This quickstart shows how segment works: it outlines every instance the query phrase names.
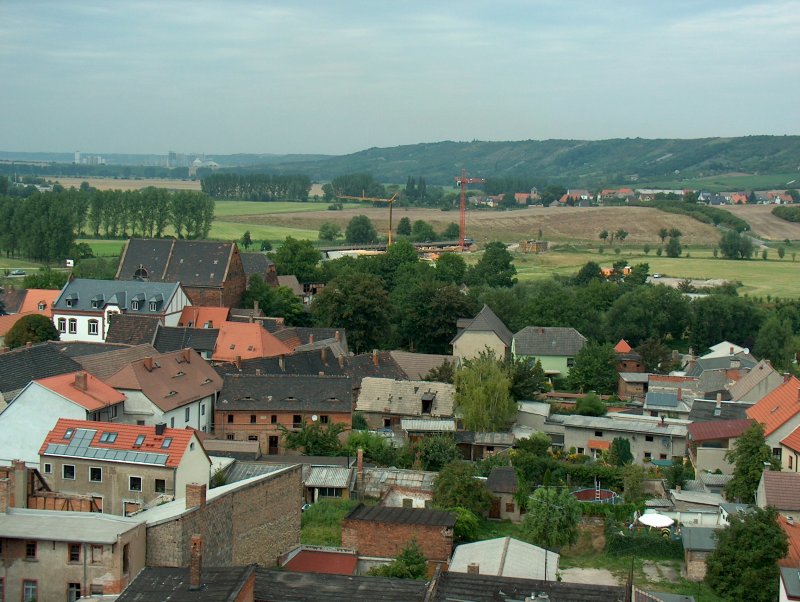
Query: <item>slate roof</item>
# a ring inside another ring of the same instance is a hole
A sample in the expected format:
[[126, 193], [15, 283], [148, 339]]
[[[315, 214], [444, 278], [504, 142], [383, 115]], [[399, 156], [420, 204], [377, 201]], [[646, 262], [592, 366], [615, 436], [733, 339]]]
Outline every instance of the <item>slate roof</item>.
[[143, 316], [119, 313], [109, 315], [109, 326], [105, 341], [108, 343], [120, 343], [129, 345], [148, 344], [152, 344], [156, 330], [161, 321], [160, 316]]
[[269, 277], [268, 275], [271, 270], [274, 272], [274, 262], [270, 260], [266, 254], [261, 252], [241, 252], [240, 255], [244, 271], [248, 281], [252, 275], [257, 274], [267, 283]]
[[410, 380], [422, 380], [432, 369], [437, 368], [445, 361], [455, 365], [456, 359], [453, 355], [444, 355], [415, 353], [403, 351], [390, 351], [392, 357], [405, 373]]
[[532, 598], [532, 594], [547, 593], [549, 602], [622, 602], [627, 598], [624, 587], [522, 579], [488, 575], [447, 572], [440, 575], [433, 601], [440, 602], [459, 600], [468, 600], [472, 602], [498, 602], [504, 600], [522, 600]]
[[[483, 308], [480, 311], [460, 332], [458, 332], [451, 342], [451, 345], [465, 333], [470, 332], [494, 332], [506, 346], [510, 346], [513, 338], [513, 334], [488, 305], [484, 304]], [[458, 323], [466, 323], [460, 321]]]
[[781, 579], [784, 585], [787, 595], [792, 597], [789, 599], [796, 599], [800, 598], [800, 569], [793, 567], [780, 567]]
[[737, 420], [747, 418], [747, 410], [753, 404], [740, 404], [732, 402], [722, 402], [719, 408], [716, 407], [716, 401], [698, 399], [693, 402], [691, 411], [688, 416], [688, 420], [695, 422], [699, 422], [715, 420]]
[[800, 413], [800, 381], [793, 375], [789, 380], [775, 389], [747, 410], [748, 417], [761, 423], [765, 426], [765, 435], [769, 436], [773, 432]]
[[563, 327], [541, 327], [529, 326], [514, 334], [514, 349], [516, 355], [540, 357], [547, 356], [569, 356], [574, 357], [587, 342], [586, 338], [573, 328]]
[[396, 524], [411, 524], [420, 525], [453, 527], [455, 523], [455, 516], [451, 513], [446, 511], [423, 508], [410, 508], [375, 506], [366, 506], [360, 502], [343, 520], [363, 521]]
[[0, 297], [4, 305], [4, 311], [10, 314], [19, 313], [21, 307], [25, 300], [27, 289], [18, 289], [14, 287], [7, 287]]
[[218, 338], [219, 330], [211, 328], [172, 327], [159, 325], [153, 339], [153, 345], [159, 353], [165, 353], [187, 348], [191, 348], [198, 352], [213, 352]]
[[318, 602], [322, 600], [348, 600], [352, 602], [410, 602], [423, 600], [427, 589], [426, 581], [407, 579], [392, 579], [380, 577], [303, 573], [275, 569], [257, 568], [256, 573], [255, 599], [260, 601], [265, 600], [272, 602]]
[[102, 380], [109, 378], [133, 362], [139, 361], [147, 357], [156, 355], [156, 351], [151, 344], [144, 344], [131, 347], [123, 347], [102, 353], [92, 355], [82, 356], [75, 358], [82, 368], [91, 374]]
[[514, 468], [510, 467], [494, 467], [489, 474], [486, 484], [489, 491], [499, 493], [516, 493], [517, 489], [517, 477]]
[[688, 425], [688, 436], [691, 441], [698, 442], [713, 440], [733, 438], [738, 437], [746, 431], [753, 422], [748, 419], [742, 419], [738, 420], [718, 420], [703, 422], [694, 422]]
[[777, 372], [772, 367], [768, 360], [761, 360], [756, 366], [729, 388], [731, 399], [735, 400], [739, 399], [747, 394], [760, 383]]
[[266, 376], [244, 375], [225, 375], [217, 404], [218, 410], [263, 410], [286, 411], [297, 410], [301, 411], [352, 412], [352, 380], [348, 377], [339, 376], [277, 375]]
[[800, 511], [800, 473], [792, 472], [781, 472], [766, 470], [762, 474], [763, 488], [766, 506], [772, 506], [781, 511]]
[[62, 341], [48, 341], [47, 344], [53, 347], [63, 354], [77, 360], [81, 357], [95, 355], [129, 348], [129, 345], [123, 344], [113, 344], [105, 342]]
[[256, 564], [243, 567], [203, 567], [201, 572], [202, 588], [198, 590], [190, 590], [189, 568], [146, 568], [141, 571], [122, 593], [116, 598], [117, 602], [162, 602], [166, 600], [173, 602], [229, 602], [236, 599], [256, 569]]
[[732, 357], [728, 356], [705, 358], [699, 358], [689, 363], [685, 370], [687, 376], [698, 377], [704, 370], [727, 370], [731, 369], [733, 361], [738, 361], [740, 369], [751, 369], [757, 365], [758, 360], [750, 354], [741, 352]]
[[681, 530], [684, 549], [694, 551], [712, 551], [716, 549], [717, 543], [715, 536], [716, 530], [715, 528], [695, 526], [684, 526]]
[[228, 242], [179, 240], [171, 239], [129, 239], [126, 243], [116, 276], [117, 280], [137, 280], [137, 271], [142, 264], [147, 271], [146, 278], [151, 282], [182, 282], [185, 286], [202, 287], [220, 287], [224, 282], [234, 253], [239, 253], [235, 243]]
[[368, 377], [362, 380], [361, 388], [356, 405], [358, 411], [407, 416], [421, 416], [423, 399], [430, 397], [432, 401], [430, 415], [434, 417], [452, 417], [454, 410], [454, 397], [455, 389], [453, 385], [442, 383], [422, 381], [406, 381]]
[[22, 347], [0, 354], [0, 391], [7, 402], [18, 392], [33, 380], [77, 371], [81, 369], [81, 365], [66, 355], [60, 352], [53, 346], [44, 343], [27, 347]]
[[[123, 282], [111, 280], [75, 279], [68, 282], [53, 305], [54, 312], [81, 312], [102, 313], [105, 306], [116, 305], [124, 312], [131, 312], [135, 315], [161, 315], [181, 286], [178, 281], [160, 282]], [[136, 299], [140, 300], [138, 311], [131, 309], [131, 302]], [[155, 311], [150, 309], [150, 301], [156, 301]], [[94, 302], [99, 302], [99, 307], [93, 307]], [[69, 298], [71, 305], [66, 305]]]

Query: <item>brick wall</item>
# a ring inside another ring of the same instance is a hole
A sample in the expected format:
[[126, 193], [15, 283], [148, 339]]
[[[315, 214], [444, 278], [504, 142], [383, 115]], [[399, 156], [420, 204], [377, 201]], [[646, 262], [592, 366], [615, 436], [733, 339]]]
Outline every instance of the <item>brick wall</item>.
[[411, 540], [415, 537], [426, 558], [430, 561], [447, 561], [452, 551], [453, 539], [452, 529], [444, 526], [410, 524], [385, 523], [374, 521], [344, 519], [342, 531], [342, 547], [357, 550], [359, 555], [392, 558], [396, 557]]
[[691, 581], [703, 581], [706, 575], [707, 569], [707, 565], [706, 561], [711, 552], [704, 551], [685, 551], [685, 562], [686, 578]]
[[191, 536], [199, 533], [204, 540], [203, 563], [207, 566], [239, 566], [255, 563], [264, 566], [275, 566], [279, 555], [298, 545], [300, 541], [301, 491], [301, 467], [297, 465], [283, 470], [218, 497], [208, 500], [204, 505], [173, 520], [147, 527], [147, 566], [188, 566]]

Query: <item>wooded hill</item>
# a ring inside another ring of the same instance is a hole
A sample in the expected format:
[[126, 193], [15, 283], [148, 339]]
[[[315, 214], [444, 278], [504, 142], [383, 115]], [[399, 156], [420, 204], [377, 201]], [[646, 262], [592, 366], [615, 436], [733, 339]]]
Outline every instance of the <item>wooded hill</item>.
[[387, 148], [372, 148], [348, 155], [305, 160], [274, 161], [235, 170], [288, 174], [295, 173], [307, 174], [315, 181], [327, 181], [343, 174], [364, 172], [372, 174], [377, 181], [403, 183], [408, 176], [424, 176], [429, 184], [451, 185], [463, 165], [473, 175], [486, 178], [495, 176], [529, 178], [576, 187], [599, 186], [630, 183], [630, 176], [638, 176], [639, 181], [687, 178], [731, 173], [760, 174], [797, 172], [800, 168], [800, 136], [749, 136], [733, 138], [673, 139], [616, 139], [595, 141], [563, 140], [492, 142], [481, 141], [424, 143]]

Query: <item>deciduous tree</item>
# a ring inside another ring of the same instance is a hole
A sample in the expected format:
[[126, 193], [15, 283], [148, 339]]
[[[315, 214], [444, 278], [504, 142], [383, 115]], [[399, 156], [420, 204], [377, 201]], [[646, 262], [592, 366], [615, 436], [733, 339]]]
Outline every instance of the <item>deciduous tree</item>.
[[725, 455], [726, 460], [734, 465], [733, 477], [725, 487], [726, 498], [731, 501], [739, 501], [743, 503], [754, 503], [757, 488], [766, 464], [772, 461], [771, 451], [765, 441], [763, 426], [759, 423], [753, 423], [742, 435], [737, 438], [732, 447]]
[[358, 244], [362, 244], [373, 243], [377, 241], [377, 233], [370, 219], [365, 215], [359, 215], [353, 217], [348, 224], [345, 234], [345, 238], [349, 243]]
[[796, 348], [794, 334], [791, 323], [787, 320], [782, 320], [777, 314], [773, 314], [768, 317], [759, 330], [756, 337], [754, 351], [757, 356], [770, 360], [774, 368], [781, 370], [787, 370], [791, 365]]
[[484, 253], [475, 266], [469, 269], [469, 284], [485, 284], [491, 287], [511, 287], [516, 281], [516, 269], [513, 264], [511, 255], [502, 242], [495, 241], [487, 244]]
[[439, 473], [434, 481], [433, 500], [434, 505], [443, 509], [458, 507], [466, 508], [478, 516], [482, 515], [490, 509], [492, 497], [486, 486], [484, 481], [476, 479], [477, 469], [474, 464], [460, 460], [447, 464]]
[[510, 394], [511, 380], [492, 351], [480, 352], [478, 357], [465, 361], [464, 366], [457, 371], [455, 380], [456, 392], [456, 404], [462, 414], [465, 428], [474, 431], [497, 431], [506, 429], [516, 413], [516, 404]]
[[5, 345], [11, 348], [21, 347], [27, 343], [37, 343], [50, 340], [59, 340], [59, 334], [52, 321], [45, 316], [38, 314], [31, 314], [21, 318], [10, 328], [5, 337]]
[[549, 549], [557, 549], [577, 542], [579, 533], [578, 527], [580, 522], [581, 512], [578, 500], [565, 489], [560, 489], [541, 487], [534, 492], [530, 497], [527, 504], [527, 510], [522, 525], [522, 539], [530, 543]]
[[590, 341], [583, 346], [580, 351], [576, 354], [573, 367], [569, 371], [568, 380], [572, 387], [585, 391], [593, 390], [603, 394], [610, 394], [616, 390], [618, 378], [616, 367], [617, 358], [613, 347], [610, 343], [601, 344]]

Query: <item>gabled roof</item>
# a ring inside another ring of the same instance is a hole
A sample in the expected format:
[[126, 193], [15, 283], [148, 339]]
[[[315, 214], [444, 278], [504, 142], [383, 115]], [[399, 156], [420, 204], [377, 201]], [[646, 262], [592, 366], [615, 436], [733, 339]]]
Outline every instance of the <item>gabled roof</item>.
[[766, 506], [771, 506], [781, 511], [800, 511], [800, 473], [792, 472], [780, 472], [768, 470], [764, 470], [762, 474], [763, 489]]
[[149, 567], [143, 569], [116, 599], [119, 602], [154, 602], [158, 600], [168, 600], [172, 602], [227, 602], [246, 599], [242, 594], [256, 569], [256, 564], [242, 567], [202, 567], [201, 572], [203, 587], [194, 591], [190, 587], [190, 568], [177, 568]]
[[422, 380], [432, 369], [437, 368], [444, 362], [455, 364], [456, 358], [451, 355], [442, 355], [417, 353], [402, 351], [390, 351], [392, 357], [411, 380]]
[[431, 401], [431, 410], [430, 415], [434, 417], [449, 417], [453, 415], [455, 386], [445, 383], [418, 381], [406, 381], [368, 377], [362, 380], [361, 387], [356, 406], [357, 411], [400, 415], [405, 416], [422, 416], [422, 400]]
[[224, 307], [186, 306], [182, 311], [177, 326], [200, 329], [204, 328], [218, 328], [221, 324], [227, 320], [230, 312], [229, 308]]
[[112, 313], [109, 317], [109, 326], [105, 340], [108, 343], [122, 343], [128, 345], [152, 344], [153, 342], [156, 330], [162, 319], [160, 316], [144, 316], [132, 314]]
[[141, 391], [147, 398], [164, 412], [170, 411], [213, 394], [221, 388], [222, 380], [215, 370], [194, 351], [189, 349], [158, 355], [133, 362], [105, 381], [116, 389]]
[[515, 469], [511, 467], [494, 467], [491, 471], [487, 479], [486, 485], [489, 491], [499, 493], [516, 493], [517, 489], [517, 478]]
[[731, 399], [736, 400], [742, 398], [759, 384], [771, 376], [778, 374], [771, 365], [768, 360], [762, 360], [746, 374], [729, 388]]
[[4, 293], [0, 294], [0, 299], [3, 303], [4, 307], [4, 311], [11, 314], [18, 313], [26, 297], [26, 289], [20, 289], [10, 286], [6, 288]]
[[193, 430], [165, 428], [162, 435], [156, 434], [156, 427], [117, 423], [86, 421], [61, 418], [47, 435], [40, 449], [40, 455], [79, 458], [170, 467], [174, 468], [178, 466], [190, 443], [194, 441], [200, 444]]
[[[778, 514], [778, 521], [781, 527], [787, 536], [788, 542], [788, 554], [778, 563], [783, 567], [791, 567], [794, 572], [796, 577], [800, 579], [800, 573], [797, 567], [800, 567], [800, 522], [796, 516], [790, 524], [785, 516]], [[800, 585], [796, 585], [796, 590], [798, 590], [798, 596], [800, 596]]]
[[219, 334], [219, 330], [214, 328], [207, 328], [171, 327], [159, 325], [153, 340], [153, 346], [161, 353], [165, 353], [187, 348], [191, 348], [199, 352], [213, 352]]
[[725, 356], [706, 358], [698, 358], [692, 361], [686, 366], [685, 371], [687, 376], [697, 377], [707, 370], [730, 370], [738, 363], [739, 369], [752, 369], [758, 362], [755, 357], [747, 353], [742, 352], [731, 356]]
[[117, 391], [94, 376], [83, 371], [40, 379], [33, 382], [67, 399], [91, 412], [125, 401], [125, 395]]
[[252, 323], [242, 323], [226, 321], [221, 325], [212, 359], [216, 361], [231, 361], [256, 358], [271, 357], [290, 354], [292, 349], [269, 333], [260, 324]]
[[257, 274], [266, 282], [269, 277], [270, 272], [274, 273], [275, 269], [275, 264], [265, 253], [259, 252], [241, 252], [240, 255], [245, 275], [249, 281], [250, 276]]
[[[25, 297], [19, 309], [19, 313], [39, 313], [48, 317], [52, 316], [51, 307], [60, 294], [61, 290], [39, 289], [27, 289]], [[38, 309], [43, 304], [45, 309]]]
[[[559, 554], [510, 537], [492, 539], [463, 544], [456, 547], [448, 570], [457, 573], [467, 573], [471, 564], [477, 564], [481, 575], [512, 577], [526, 579], [545, 579], [545, 566], [550, 580], [555, 580], [559, 561]], [[547, 563], [544, 561], [547, 554]]]
[[288, 288], [296, 295], [301, 297], [304, 293], [303, 286], [299, 282], [299, 281], [295, 275], [279, 275], [277, 277], [278, 285], [284, 287]]
[[126, 243], [116, 276], [117, 280], [130, 280], [145, 279], [151, 282], [183, 282], [185, 286], [200, 287], [220, 287], [225, 281], [233, 256], [239, 252], [236, 243], [228, 242], [162, 239], [129, 239]]
[[685, 526], [681, 529], [681, 533], [684, 549], [694, 551], [711, 551], [715, 550], [717, 546], [716, 533], [717, 529], [709, 527], [693, 526]]
[[781, 440], [781, 444], [799, 453], [800, 453], [800, 425], [787, 436]]
[[488, 305], [484, 304], [483, 308], [480, 311], [454, 338], [451, 342], [451, 344], [460, 338], [464, 333], [471, 332], [492, 332], [496, 334], [506, 346], [510, 346], [514, 335], [491, 309]]
[[282, 375], [265, 376], [228, 374], [224, 378], [217, 405], [218, 410], [239, 410], [310, 411], [348, 413], [352, 411], [352, 380], [348, 377], [340, 376]]
[[587, 339], [573, 328], [563, 327], [544, 327], [528, 326], [518, 332], [514, 336], [514, 347], [516, 355], [522, 355], [539, 357], [548, 356], [575, 356], [586, 343]]
[[793, 375], [789, 380], [775, 389], [747, 410], [748, 417], [763, 424], [765, 428], [765, 435], [769, 435], [797, 415], [800, 411], [800, 381]]
[[73, 373], [81, 369], [81, 365], [50, 345], [44, 343], [27, 347], [22, 347], [0, 354], [0, 391], [9, 402], [9, 397], [24, 387], [33, 380], [66, 373]]
[[322, 487], [350, 489], [354, 483], [355, 477], [354, 469], [341, 467], [332, 467], [312, 466], [304, 482], [304, 487]]
[[386, 507], [380, 506], [366, 506], [360, 502], [344, 519], [349, 520], [399, 524], [409, 524], [435, 526], [453, 527], [455, 523], [455, 516], [447, 511], [419, 508]]
[[82, 368], [99, 379], [106, 380], [133, 362], [142, 360], [147, 357], [151, 357], [157, 354], [153, 346], [149, 344], [142, 344], [130, 347], [125, 347], [93, 355], [80, 356], [75, 358]]
[[688, 425], [688, 436], [691, 441], [695, 442], [699, 442], [711, 440], [726, 439], [738, 437], [744, 433], [751, 425], [752, 421], [748, 419], [742, 419], [738, 420], [720, 420], [704, 422], [695, 422]]
[[[104, 307], [111, 305], [117, 306], [123, 311], [139, 315], [161, 315], [181, 286], [177, 281], [167, 282], [143, 282], [139, 281], [125, 282], [110, 280], [75, 279], [68, 282], [53, 305], [53, 310], [61, 313], [65, 311], [75, 311], [101, 313]], [[131, 309], [133, 301], [138, 301], [138, 310]], [[150, 309], [151, 303], [155, 303], [155, 309]]]
[[388, 578], [368, 576], [301, 573], [275, 569], [256, 568], [255, 599], [273, 602], [317, 602], [321, 600], [349, 600], [353, 602], [369, 601], [392, 602], [409, 602], [420, 601], [425, 598], [428, 585], [425, 581], [409, 579]]
[[718, 357], [726, 357], [744, 352], [745, 348], [737, 345], [728, 341], [723, 341], [710, 347], [708, 353], [704, 354], [701, 358], [706, 359]]
[[0, 514], [0, 538], [19, 539], [30, 539], [113, 545], [117, 543], [120, 536], [137, 527], [142, 523], [141, 519], [131, 517], [115, 516], [110, 514], [33, 509], [9, 507], [6, 511]]
[[632, 349], [628, 342], [624, 339], [620, 339], [620, 341], [616, 344], [614, 348], [615, 352], [624, 354], [631, 353]]

